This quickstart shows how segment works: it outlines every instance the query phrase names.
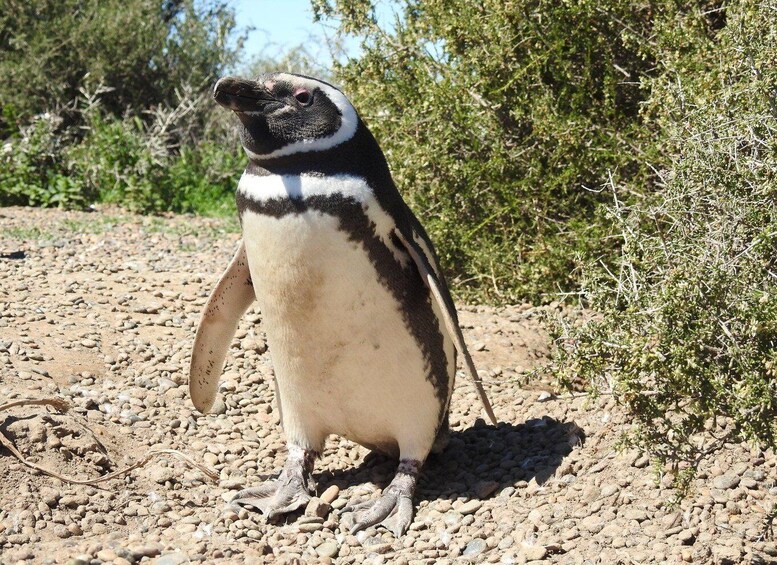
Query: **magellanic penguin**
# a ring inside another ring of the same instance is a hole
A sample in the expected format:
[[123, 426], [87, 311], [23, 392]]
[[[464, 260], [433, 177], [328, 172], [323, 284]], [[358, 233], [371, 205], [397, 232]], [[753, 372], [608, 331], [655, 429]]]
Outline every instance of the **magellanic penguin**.
[[214, 87], [214, 100], [238, 116], [242, 144], [250, 160], [235, 193], [244, 240], [210, 297], [196, 335], [190, 370], [190, 394], [197, 409], [206, 413], [214, 401], [225, 355], [240, 318], [255, 298], [259, 303], [275, 372], [276, 398], [289, 455], [278, 479], [237, 493], [233, 503], [259, 508], [268, 518], [295, 510], [309, 501], [313, 488], [312, 469], [328, 435], [336, 434], [399, 458], [398, 472], [379, 498], [345, 508], [353, 532], [381, 523], [398, 536], [405, 532], [413, 516], [412, 500], [419, 471], [432, 448], [442, 449], [448, 435], [448, 410], [454, 383], [457, 349], [464, 357], [492, 423], [497, 423], [464, 343], [454, 306], [428, 235], [399, 194], [377, 142], [343, 93], [324, 81], [294, 74], [270, 73], [251, 80], [225, 76]]

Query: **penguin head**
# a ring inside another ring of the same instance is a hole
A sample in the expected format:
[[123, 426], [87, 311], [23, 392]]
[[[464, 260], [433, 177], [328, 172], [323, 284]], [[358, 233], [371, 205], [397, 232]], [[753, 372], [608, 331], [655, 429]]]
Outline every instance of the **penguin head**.
[[356, 132], [359, 121], [356, 111], [342, 92], [326, 82], [305, 76], [286, 73], [267, 73], [252, 80], [235, 77], [224, 77], [217, 82], [214, 89], [214, 98], [217, 103], [235, 112], [240, 121], [240, 136], [245, 151], [252, 160], [259, 161], [313, 151], [324, 151], [350, 140]]

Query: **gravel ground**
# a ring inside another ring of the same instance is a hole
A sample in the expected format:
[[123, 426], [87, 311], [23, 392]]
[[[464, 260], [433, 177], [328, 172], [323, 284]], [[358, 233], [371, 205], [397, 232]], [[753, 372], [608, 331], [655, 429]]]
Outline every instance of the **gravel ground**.
[[0, 429], [31, 462], [83, 480], [128, 466], [158, 448], [176, 449], [218, 472], [216, 481], [171, 455], [160, 457], [122, 477], [91, 486], [65, 483], [22, 465], [6, 448], [0, 454], [0, 563], [28, 562], [86, 564], [151, 562], [163, 565], [197, 562], [272, 563], [474, 563], [777, 563], [777, 547], [765, 520], [777, 503], [777, 456], [735, 444], [701, 465], [692, 496], [671, 509], [663, 505], [673, 497], [669, 475], [658, 473], [643, 455], [616, 449], [628, 421], [612, 398], [555, 397], [542, 382], [520, 387], [520, 374], [547, 359], [549, 343], [539, 321], [540, 311], [527, 306], [496, 308], [460, 306], [463, 328], [501, 423], [496, 427], [484, 424], [474, 388], [462, 374], [452, 400], [452, 442], [442, 455], [429, 458], [417, 492], [415, 521], [403, 539], [373, 528], [354, 537], [341, 527], [338, 512], [349, 500], [376, 492], [390, 481], [396, 463], [343, 440], [332, 438], [315, 470], [319, 496], [303, 511], [271, 525], [252, 512], [224, 513], [225, 502], [239, 489], [258, 484], [280, 470], [285, 454], [273, 400], [272, 369], [263, 334], [260, 312], [250, 309], [239, 329], [227, 361], [215, 414], [199, 416], [188, 399], [186, 376], [190, 348], [204, 301], [234, 251], [239, 237], [236, 222], [188, 217], [147, 218], [108, 209], [87, 213], [3, 207], [0, 211], [0, 404], [22, 398], [65, 398], [73, 407], [66, 414], [41, 406], [15, 407], [0, 414]]

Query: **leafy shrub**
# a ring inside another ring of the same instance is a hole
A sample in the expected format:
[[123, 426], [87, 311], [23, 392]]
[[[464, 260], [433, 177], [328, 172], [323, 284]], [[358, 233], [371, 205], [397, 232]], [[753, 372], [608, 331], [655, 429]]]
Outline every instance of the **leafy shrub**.
[[[608, 198], [597, 190], [611, 175], [640, 194], [651, 190], [659, 144], [650, 122], [644, 122], [640, 109], [650, 92], [641, 81], [656, 71], [658, 35], [672, 32], [671, 22], [685, 10], [694, 11], [699, 2], [629, 1], [625, 2], [520, 0], [516, 2], [454, 0], [405, 1], [393, 3], [400, 15], [392, 21], [378, 20], [372, 1], [313, 0], [319, 16], [337, 19], [341, 31], [351, 33], [361, 40], [362, 54], [335, 68], [385, 150], [398, 185], [428, 225], [447, 270], [456, 276], [457, 290], [472, 298], [502, 301], [557, 299], [558, 293], [578, 290], [580, 257], [612, 256], [616, 242], [597, 208]], [[699, 17], [701, 34], [707, 32], [708, 23]]]
[[106, 112], [94, 97], [80, 111], [78, 133], [62, 126], [63, 119], [51, 114], [40, 116], [17, 137], [6, 140], [0, 159], [0, 204], [82, 207], [97, 201], [116, 203], [132, 211], [151, 213], [166, 211], [209, 213], [226, 213], [234, 211], [234, 190], [244, 161], [235, 132], [217, 120], [207, 125], [201, 140], [181, 146], [180, 139], [186, 139], [190, 124], [186, 122], [194, 112], [187, 112], [185, 108], [198, 108], [208, 103], [206, 93], [193, 100], [186, 97], [174, 108], [158, 107], [147, 122], [131, 115], [119, 120]]
[[236, 58], [241, 42], [235, 35], [234, 11], [225, 4], [209, 0], [6, 0], [0, 13], [0, 43], [3, 47], [0, 63], [0, 99], [3, 110], [0, 120], [0, 134], [15, 131], [35, 115], [48, 111], [63, 116], [68, 124], [75, 117], [67, 111], [83, 90], [92, 91], [100, 84], [111, 87], [102, 97], [102, 105], [106, 113], [119, 117], [128, 111], [135, 114], [161, 104], [173, 106], [179, 90], [186, 84], [205, 89]]
[[50, 113], [45, 113], [37, 117], [15, 137], [5, 141], [0, 152], [0, 203], [10, 205], [63, 206], [82, 207], [89, 200], [82, 182], [71, 177], [65, 157], [68, 146], [68, 138], [60, 130], [62, 119]]
[[[683, 57], [666, 57], [667, 70], [652, 86], [653, 95], [648, 109], [662, 123], [672, 163], [661, 175], [664, 186], [656, 199], [627, 206], [617, 200], [610, 213], [622, 236], [622, 252], [611, 271], [589, 266], [586, 297], [601, 316], [579, 329], [571, 329], [559, 336], [566, 345], [555, 366], [566, 383], [581, 379], [597, 389], [609, 388], [634, 416], [635, 424], [630, 440], [655, 455], [659, 462], [682, 466], [698, 460], [727, 441], [747, 439], [764, 448], [777, 446], [777, 141], [777, 30], [772, 9], [756, 0], [739, 0], [726, 6], [726, 23], [717, 35]], [[726, 430], [717, 439], [705, 431], [721, 426]], [[688, 479], [688, 471], [677, 476]]]

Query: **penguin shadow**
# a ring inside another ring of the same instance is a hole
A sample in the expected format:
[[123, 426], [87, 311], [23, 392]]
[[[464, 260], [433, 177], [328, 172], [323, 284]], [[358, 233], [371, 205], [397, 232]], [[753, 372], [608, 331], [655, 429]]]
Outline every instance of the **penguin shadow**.
[[[452, 430], [447, 447], [440, 454], [430, 454], [423, 469], [415, 494], [415, 502], [445, 499], [487, 499], [507, 488], [526, 486], [520, 482], [533, 480], [540, 486], [554, 475], [566, 456], [585, 441], [585, 432], [573, 422], [560, 422], [548, 416], [518, 424], [500, 422], [495, 426], [486, 424], [479, 418], [472, 427], [462, 430]], [[322, 472], [316, 479], [321, 489], [335, 483], [342, 489], [370, 481], [380, 488], [384, 488], [391, 482], [397, 467], [397, 460], [376, 452], [370, 452], [361, 464], [354, 468]]]

